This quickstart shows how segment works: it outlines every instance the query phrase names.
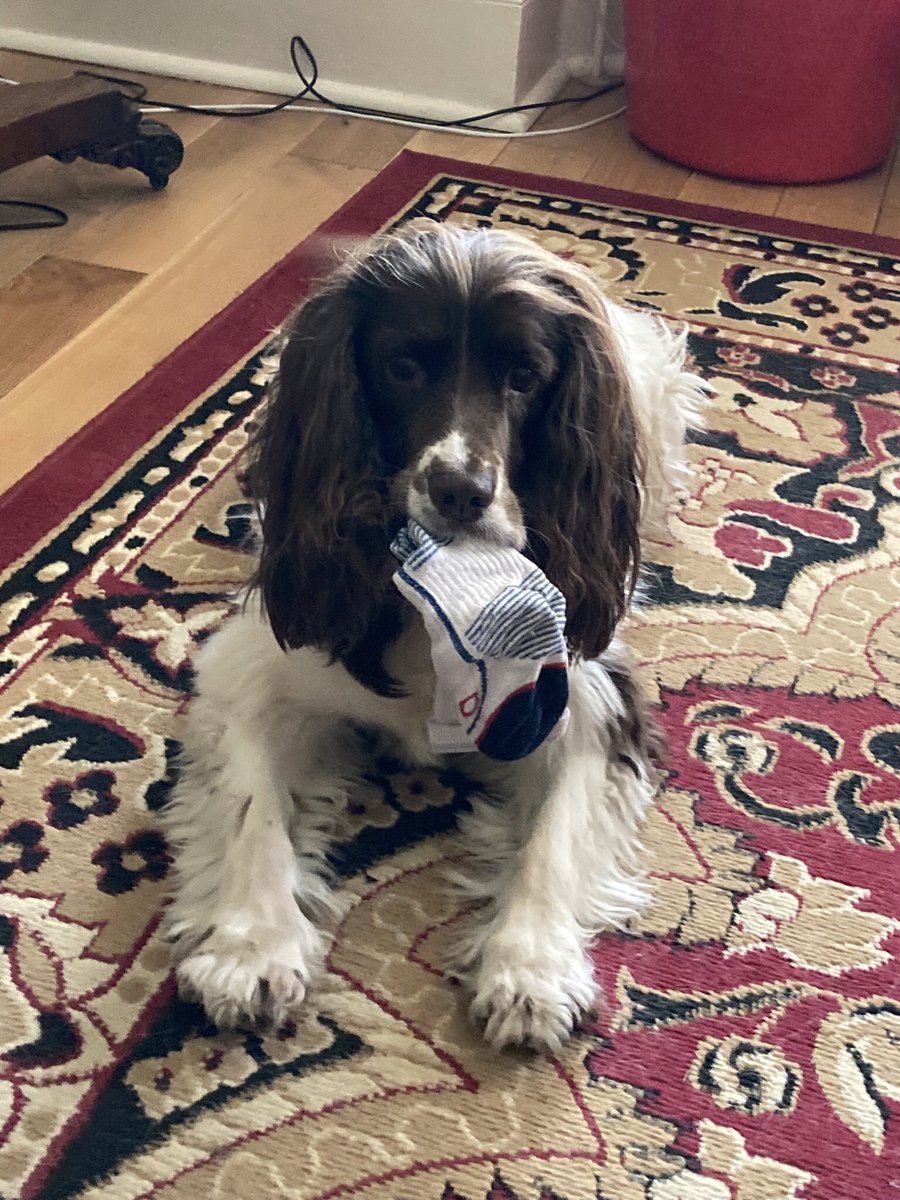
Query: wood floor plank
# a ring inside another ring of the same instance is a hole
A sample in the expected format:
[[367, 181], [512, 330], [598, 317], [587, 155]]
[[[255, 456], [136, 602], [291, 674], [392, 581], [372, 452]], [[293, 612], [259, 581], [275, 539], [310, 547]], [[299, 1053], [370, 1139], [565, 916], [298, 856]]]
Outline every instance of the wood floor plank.
[[175, 258], [131, 290], [128, 295], [0, 399], [0, 422], [6, 447], [16, 448], [0, 457], [0, 490], [6, 488], [112, 401], [315, 228], [373, 176], [370, 171], [283, 157]]
[[130, 194], [125, 201], [115, 206], [105, 206], [68, 241], [64, 253], [77, 259], [125, 269], [150, 272], [164, 264], [194, 238], [202, 234], [219, 213], [254, 184], [301, 140], [310, 125], [322, 120], [321, 116], [292, 113], [280, 113], [245, 121], [219, 121], [193, 142], [183, 164], [163, 192], [154, 193], [148, 189]]
[[544, 176], [580, 181], [586, 177], [594, 160], [594, 155], [584, 150], [568, 150], [549, 139], [511, 140], [507, 146], [497, 154], [493, 161], [498, 166]]
[[52, 257], [42, 257], [0, 289], [0, 326], [4, 333], [0, 349], [0, 397], [29, 375], [136, 286], [144, 278], [140, 274]]
[[705, 205], [732, 209], [766, 215], [775, 215], [784, 190], [780, 185], [763, 185], [725, 180], [697, 172], [693, 172], [680, 191], [678, 198], [683, 200]]
[[423, 130], [413, 134], [406, 146], [407, 149], [421, 153], [435, 155], [486, 165], [493, 163], [502, 150], [509, 144], [508, 139], [475, 137], [449, 131], [431, 131]]
[[880, 236], [900, 239], [900, 207], [890, 207], [884, 206], [881, 211], [876, 226], [875, 233]]
[[596, 128], [599, 132], [594, 143], [595, 159], [584, 178], [591, 183], [667, 198], [676, 198], [692, 174], [689, 169], [662, 159], [640, 145], [629, 133], [626, 114]]
[[330, 114], [320, 116], [317, 123], [301, 140], [293, 153], [307, 160], [339, 163], [377, 171], [383, 167], [406, 145], [414, 131], [406, 127]]
[[900, 238], [900, 147], [895, 144], [881, 207], [875, 229], [876, 233], [881, 236]]
[[[135, 172], [118, 170], [81, 161], [68, 165], [60, 164], [49, 158], [43, 158], [22, 165], [0, 175], [0, 198], [17, 199], [49, 204], [61, 209], [68, 217], [68, 225], [47, 229], [0, 232], [0, 285], [7, 282], [42, 256], [61, 254], [77, 231], [99, 212], [126, 202], [136, 193], [150, 190], [146, 180]], [[0, 210], [0, 217], [7, 215]]]
[[828, 225], [864, 232], [872, 232], [877, 224], [889, 176], [888, 168], [884, 165], [881, 169], [853, 179], [833, 183], [786, 187], [777, 210], [778, 216], [810, 224]]
[[[607, 140], [607, 130], [623, 118], [614, 119], [574, 132], [536, 137], [513, 138], [494, 160], [496, 165], [543, 175], [575, 180], [586, 179]], [[615, 91], [592, 102], [562, 106], [547, 111], [535, 122], [533, 129], [567, 128], [572, 125], [579, 125], [598, 117], [604, 117], [622, 106], [621, 92]]]
[[887, 171], [887, 179], [882, 199], [882, 207], [893, 208], [900, 208], [900, 140], [895, 145], [891, 155], [888, 160]]

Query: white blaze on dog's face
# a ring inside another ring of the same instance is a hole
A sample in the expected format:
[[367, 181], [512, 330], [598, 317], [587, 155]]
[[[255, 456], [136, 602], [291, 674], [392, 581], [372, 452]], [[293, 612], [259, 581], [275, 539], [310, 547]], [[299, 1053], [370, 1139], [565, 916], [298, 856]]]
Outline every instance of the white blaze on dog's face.
[[510, 488], [503, 456], [496, 453], [482, 456], [471, 449], [464, 433], [458, 428], [424, 449], [410, 471], [405, 472], [398, 486], [405, 489], [403, 500], [408, 515], [433, 534], [467, 534], [522, 550], [525, 543], [525, 533], [520, 505]]
[[447, 295], [423, 296], [415, 287], [388, 297], [364, 328], [359, 357], [367, 398], [375, 413], [384, 456], [394, 469], [392, 499], [426, 529], [437, 535], [471, 536], [522, 549], [527, 539], [522, 510], [515, 488], [515, 473], [527, 451], [530, 421], [559, 373], [559, 332], [525, 299], [492, 292], [488, 286], [448, 303]]

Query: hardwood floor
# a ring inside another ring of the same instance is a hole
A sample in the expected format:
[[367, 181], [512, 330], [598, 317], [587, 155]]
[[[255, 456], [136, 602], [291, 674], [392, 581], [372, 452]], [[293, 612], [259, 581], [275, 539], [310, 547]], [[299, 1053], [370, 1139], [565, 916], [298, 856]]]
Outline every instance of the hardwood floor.
[[[488, 139], [410, 129], [321, 114], [283, 113], [248, 122], [195, 114], [167, 115], [186, 143], [185, 162], [164, 193], [152, 193], [142, 176], [80, 162], [65, 166], [44, 158], [0, 175], [0, 197], [41, 201], [65, 209], [70, 222], [60, 229], [0, 233], [0, 425], [4, 432], [0, 469], [0, 490], [4, 490], [127, 388], [334, 211], [404, 148], [698, 202], [900, 237], [900, 159], [858, 180], [804, 188], [755, 186], [713, 179], [657, 158], [630, 139], [624, 116], [586, 130], [550, 138]], [[126, 72], [146, 83], [155, 97], [196, 104], [271, 97]], [[68, 75], [77, 64], [0, 50], [0, 75], [24, 81]], [[541, 118], [541, 126], [574, 124], [622, 105], [621, 91], [584, 106], [562, 106]]]

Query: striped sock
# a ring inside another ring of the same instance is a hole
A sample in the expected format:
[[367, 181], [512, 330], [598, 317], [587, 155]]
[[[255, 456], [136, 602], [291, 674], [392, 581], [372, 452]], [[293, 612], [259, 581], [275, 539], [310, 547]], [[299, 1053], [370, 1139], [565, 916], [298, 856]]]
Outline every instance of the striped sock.
[[567, 720], [568, 688], [564, 598], [535, 565], [515, 550], [472, 541], [436, 540], [411, 520], [396, 538], [391, 548], [401, 564], [393, 580], [406, 599], [421, 613], [429, 636], [436, 677], [436, 696], [428, 731], [433, 748], [442, 753], [479, 750], [490, 757], [507, 761], [527, 756], [549, 737], [560, 735]]

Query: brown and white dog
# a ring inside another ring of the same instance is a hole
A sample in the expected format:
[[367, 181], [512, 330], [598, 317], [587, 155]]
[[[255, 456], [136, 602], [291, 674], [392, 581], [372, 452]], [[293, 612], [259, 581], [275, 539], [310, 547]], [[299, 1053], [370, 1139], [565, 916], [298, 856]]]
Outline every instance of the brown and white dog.
[[700, 423], [704, 386], [684, 369], [684, 338], [654, 317], [613, 304], [587, 271], [514, 234], [417, 222], [398, 234], [378, 238], [350, 257], [288, 320], [264, 416], [251, 444], [249, 477], [262, 514], [258, 571], [244, 604], [197, 653], [197, 689], [188, 711], [181, 776], [163, 819], [176, 854], [174, 898], [167, 917], [181, 985], [220, 1024], [283, 1018], [302, 1001], [324, 953], [323, 916], [332, 904], [324, 864], [331, 826], [356, 772], [353, 731], [367, 725], [391, 735], [395, 753], [414, 764], [434, 762], [425, 731], [435, 685], [425, 630], [392, 584], [391, 536], [410, 516], [433, 534], [484, 539], [523, 550], [567, 597], [571, 719], [563, 736], [516, 763], [490, 764], [476, 754], [461, 764], [486, 777], [491, 791], [462, 822], [468, 850], [465, 884], [473, 905], [453, 965], [491, 1044], [555, 1048], [595, 995], [587, 945], [596, 932], [628, 920], [645, 902], [638, 859], [640, 824], [654, 792], [650, 726], [625, 652], [616, 635], [638, 576], [642, 530], [662, 513], [682, 465], [685, 430]]

